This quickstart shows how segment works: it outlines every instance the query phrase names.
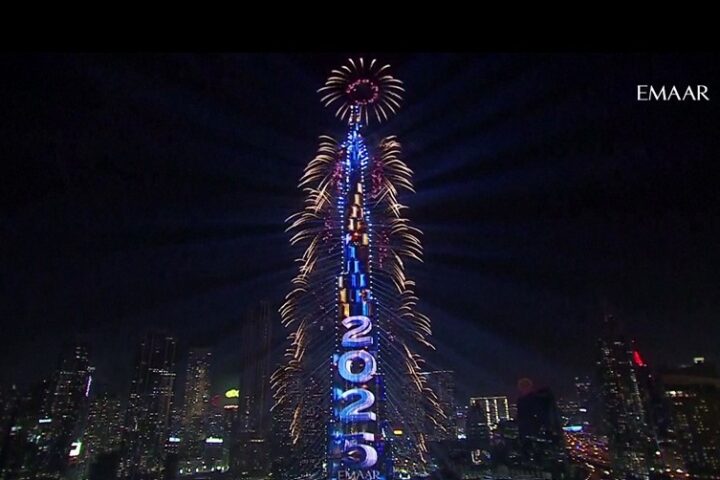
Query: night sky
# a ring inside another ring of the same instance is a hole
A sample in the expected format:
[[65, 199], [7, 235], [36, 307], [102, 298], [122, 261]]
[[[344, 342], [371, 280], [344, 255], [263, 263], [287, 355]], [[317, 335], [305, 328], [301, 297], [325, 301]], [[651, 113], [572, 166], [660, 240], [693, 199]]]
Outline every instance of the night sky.
[[[416, 194], [402, 197], [413, 223], [424, 231], [425, 264], [411, 266], [423, 310], [434, 320], [436, 354], [430, 357], [430, 367], [457, 370], [460, 396], [514, 393], [519, 377], [567, 393], [574, 374], [591, 373], [602, 312], [610, 310], [620, 317], [651, 365], [674, 364], [700, 354], [720, 361], [720, 200], [718, 196], [720, 149], [720, 57], [704, 55], [376, 54], [406, 83], [406, 101], [398, 117], [368, 131], [371, 140], [396, 133], [404, 146], [406, 161], [415, 172]], [[297, 250], [290, 248], [283, 220], [303, 205], [296, 183], [321, 134], [342, 135], [343, 127], [320, 103], [316, 90], [347, 55], [174, 54], [164, 55], [26, 55], [0, 56], [0, 143], [2, 159], [0, 254], [0, 381], [27, 385], [50, 373], [63, 343], [77, 339], [91, 342], [99, 383], [120, 393], [127, 387], [137, 335], [154, 326], [177, 334], [181, 355], [190, 344], [215, 345], [218, 385], [234, 373], [244, 310], [265, 298], [277, 307], [290, 286]], [[709, 85], [710, 103], [638, 103], [635, 98], [637, 84], [699, 84]]]

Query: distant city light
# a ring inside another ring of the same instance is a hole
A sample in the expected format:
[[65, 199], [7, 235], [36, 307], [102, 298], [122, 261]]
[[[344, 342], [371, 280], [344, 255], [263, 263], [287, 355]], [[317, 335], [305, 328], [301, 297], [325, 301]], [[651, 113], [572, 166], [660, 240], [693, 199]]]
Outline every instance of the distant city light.
[[225, 392], [225, 397], [229, 399], [232, 398], [239, 398], [239, 393], [240, 395], [239, 389], [230, 389]]
[[395, 429], [394, 431], [393, 429], [393, 434], [399, 436], [404, 434], [402, 433], [404, 433], [402, 429]]
[[567, 432], [571, 432], [573, 433], [580, 432], [583, 430], [583, 426], [581, 425], [569, 425], [571, 426], [567, 426], [563, 427], [563, 430]]
[[71, 447], [71, 451], [70, 449], [69, 456], [70, 458], [74, 458], [79, 456], [82, 448], [82, 442], [80, 441], [75, 441], [77, 442], [72, 442]]
[[646, 364], [640, 354], [639, 351], [635, 350], [633, 352], [633, 360], [636, 365], [640, 367], [642, 367], [646, 366]]
[[45, 424], [53, 422], [51, 418], [42, 418], [38, 420], [39, 425], [40, 424]]
[[182, 440], [180, 438], [176, 437], [169, 437], [168, 441], [171, 443], [178, 443]]
[[222, 438], [214, 437], [209, 437], [205, 440], [206, 444], [221, 444], [223, 443], [223, 439]]

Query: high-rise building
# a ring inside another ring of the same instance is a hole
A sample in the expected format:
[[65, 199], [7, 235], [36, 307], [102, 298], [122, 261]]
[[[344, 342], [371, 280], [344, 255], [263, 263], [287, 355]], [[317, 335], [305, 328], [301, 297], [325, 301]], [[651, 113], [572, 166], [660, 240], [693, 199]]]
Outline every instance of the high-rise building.
[[[427, 415], [428, 407], [428, 398], [424, 397], [417, 388], [413, 388], [412, 384], [414, 380], [413, 375], [406, 375], [403, 379], [407, 386], [402, 391], [402, 396], [399, 403], [403, 409], [402, 415], [398, 412], [392, 411], [388, 412], [388, 416], [397, 420], [390, 424], [388, 434], [390, 450], [392, 454], [392, 462], [395, 474], [402, 478], [414, 477], [426, 473], [426, 467], [421, 456], [426, 453], [421, 450], [422, 446], [418, 444], [417, 438], [428, 436], [429, 432], [436, 430], [435, 426], [430, 422]], [[427, 373], [423, 373], [423, 378], [427, 378]]]
[[174, 390], [176, 341], [173, 337], [160, 333], [154, 332], [146, 335], [140, 343], [135, 360], [135, 371], [131, 387], [125, 419], [123, 433], [122, 458], [120, 463], [119, 474], [120, 478], [134, 479], [161, 475], [164, 470], [165, 456], [165, 446], [168, 436], [171, 409]]
[[517, 419], [517, 412], [518, 414], [517, 407], [517, 402], [511, 402], [509, 405], [509, 415], [511, 420]]
[[604, 427], [609, 439], [609, 447], [613, 473], [617, 478], [648, 479], [656, 458], [657, 445], [652, 428], [647, 422], [647, 417], [640, 386], [636, 372], [635, 359], [635, 350], [622, 334], [618, 322], [610, 315], [606, 315], [604, 323], [605, 333], [600, 340], [600, 357], [598, 361], [599, 387], [602, 396]]
[[210, 387], [210, 366], [212, 353], [209, 349], [199, 348], [189, 350], [186, 373], [184, 399], [184, 406], [182, 414], [181, 453], [183, 463], [187, 463], [186, 468], [196, 468], [202, 461], [203, 452], [208, 434], [207, 430], [209, 417]]
[[268, 474], [271, 466], [270, 455], [270, 444], [271, 422], [270, 410], [272, 405], [272, 398], [270, 386], [271, 367], [273, 363], [272, 352], [272, 320], [270, 314], [270, 305], [266, 302], [262, 302], [248, 311], [243, 320], [241, 331], [239, 395], [236, 436], [232, 441], [237, 444], [230, 450], [234, 453], [230, 460], [231, 471], [240, 476], [256, 476]]
[[[405, 273], [406, 261], [419, 260], [422, 253], [417, 230], [409, 224], [398, 201], [402, 189], [412, 190], [411, 171], [399, 157], [401, 149], [396, 137], [385, 137], [372, 149], [365, 137], [365, 127], [372, 118], [382, 120], [395, 110], [401, 98], [401, 81], [391, 76], [387, 67], [374, 60], [358, 58], [333, 71], [322, 89], [325, 104], [339, 102], [338, 115], [349, 122], [344, 137], [338, 141], [324, 135], [317, 155], [308, 165], [299, 185], [308, 193], [304, 209], [288, 219], [293, 244], [302, 246], [299, 269], [280, 312], [282, 322], [289, 330], [285, 364], [272, 379], [276, 402], [289, 404], [295, 419], [306, 417], [302, 409], [321, 410], [326, 428], [320, 430], [320, 439], [307, 440], [325, 452], [325, 462], [318, 468], [303, 473], [334, 480], [346, 478], [393, 478], [393, 449], [388, 444], [393, 426], [408, 423], [402, 401], [404, 388], [415, 388], [420, 395], [432, 396], [422, 374], [422, 353], [432, 349], [430, 320], [418, 311], [414, 283]], [[423, 463], [428, 460], [426, 435], [418, 433], [413, 440], [415, 460]], [[290, 425], [293, 438], [310, 435], [297, 421]], [[302, 396], [289, 394], [293, 377], [300, 377]], [[308, 391], [309, 377], [314, 378], [320, 394]], [[308, 396], [318, 399], [310, 405]], [[444, 417], [440, 411], [429, 413]]]
[[436, 401], [442, 414], [436, 418], [427, 414], [424, 415], [428, 440], [433, 441], [457, 440], [457, 425], [455, 391], [455, 376], [453, 371], [447, 370], [425, 372], [422, 374], [425, 378], [425, 382], [431, 389], [435, 396], [431, 401]]
[[17, 387], [14, 385], [8, 388], [4, 388], [0, 387], [0, 469], [2, 466], [2, 455], [3, 449], [9, 437], [10, 429], [13, 425], [13, 415], [19, 399], [19, 393]]
[[[281, 403], [276, 405], [272, 412], [272, 444], [271, 442], [272, 471], [273, 477], [282, 480], [290, 480], [292, 473], [292, 462], [294, 458], [295, 450], [294, 451], [295, 440], [291, 434], [291, 426], [294, 420], [294, 409], [287, 403]], [[287, 395], [299, 395], [298, 382], [296, 381], [288, 382], [287, 389]], [[231, 458], [235, 457], [231, 451]], [[234, 415], [237, 419], [238, 412]]]
[[707, 363], [701, 358], [696, 358], [692, 365], [666, 371], [662, 375], [661, 379], [665, 389], [665, 395], [669, 403], [672, 425], [678, 445], [686, 466], [692, 478], [705, 479], [720, 478], [720, 376], [714, 366]]
[[578, 417], [579, 405], [576, 400], [569, 398], [559, 398], [557, 401], [557, 405], [561, 418], [561, 423], [563, 427], [570, 426], [580, 426]]
[[[282, 403], [273, 412], [274, 416], [273, 427], [273, 452], [272, 459], [274, 476], [283, 480], [300, 478], [308, 472], [322, 472], [325, 459], [324, 438], [326, 412], [323, 411], [322, 393], [317, 388], [317, 381], [311, 375], [305, 383], [300, 382], [298, 377], [288, 383], [288, 394], [300, 396], [306, 404], [300, 411], [300, 416], [295, 415], [296, 410]], [[300, 436], [292, 436], [293, 427], [306, 433]]]
[[103, 457], [120, 454], [123, 414], [120, 400], [110, 394], [101, 394], [91, 400], [84, 434], [82, 438], [82, 444], [84, 451], [81, 456], [84, 467], [84, 472], [92, 473], [96, 468], [96, 462], [106, 463]]
[[466, 437], [469, 446], [474, 449], [485, 448], [489, 448], [492, 432], [489, 422], [487, 412], [484, 405], [477, 403], [474, 405], [470, 405], [467, 410], [466, 427]]
[[485, 397], [472, 397], [468, 407], [465, 422], [465, 434], [468, 445], [472, 452], [473, 462], [475, 463], [489, 451], [493, 433], [501, 422], [509, 420], [510, 414], [508, 399], [504, 396], [489, 396]]
[[8, 426], [3, 443], [3, 448], [0, 454], [0, 479], [30, 479], [41, 478], [39, 467], [39, 461], [42, 455], [46, 453], [43, 449], [47, 444], [46, 440], [47, 436], [40, 436], [40, 427], [48, 427], [50, 420], [46, 417], [48, 408], [48, 397], [51, 390], [51, 381], [45, 380], [26, 392], [18, 392], [11, 406]]
[[468, 405], [458, 405], [456, 408], [456, 417], [457, 433], [457, 437], [459, 440], [463, 440], [467, 438], [467, 427]]
[[511, 419], [508, 398], [505, 396], [489, 396], [485, 397], [471, 397], [469, 409], [475, 412], [476, 423], [479, 422], [491, 430], [495, 429], [501, 420], [507, 420]]
[[564, 439], [560, 414], [555, 397], [549, 389], [543, 388], [526, 394], [519, 398], [517, 403], [518, 407], [517, 419], [518, 431], [522, 452], [526, 462], [536, 467], [546, 469], [551, 471], [564, 468], [566, 460], [565, 456]]
[[169, 425], [168, 430], [168, 439], [166, 443], [166, 450], [174, 454], [179, 455], [182, 442], [182, 438], [184, 430], [184, 405], [180, 402], [173, 402], [171, 408]]
[[584, 431], [591, 429], [594, 423], [592, 417], [594, 413], [594, 406], [592, 384], [590, 377], [586, 376], [577, 376], [574, 380], [578, 409], [577, 415], [578, 423], [582, 426]]
[[68, 470], [79, 461], [82, 450], [81, 438], [87, 411], [93, 369], [90, 365], [87, 346], [83, 345], [74, 345], [65, 349], [61, 357], [59, 367], [49, 385], [48, 395], [41, 410], [41, 414], [36, 427], [36, 441], [38, 445], [37, 474], [38, 478], [59, 478], [65, 475]]

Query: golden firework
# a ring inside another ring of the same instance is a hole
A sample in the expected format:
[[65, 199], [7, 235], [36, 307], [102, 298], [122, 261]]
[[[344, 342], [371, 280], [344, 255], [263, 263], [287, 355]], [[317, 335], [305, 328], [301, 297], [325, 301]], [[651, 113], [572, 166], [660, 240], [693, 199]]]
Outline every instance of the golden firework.
[[404, 89], [401, 81], [388, 73], [390, 65], [380, 66], [376, 59], [366, 62], [362, 57], [356, 60], [349, 58], [348, 63], [337, 69], [333, 69], [324, 86], [317, 91], [323, 95], [321, 101], [327, 107], [338, 105], [335, 115], [342, 120], [351, 123], [362, 121], [367, 125], [371, 118], [381, 122], [387, 119], [399, 109]]

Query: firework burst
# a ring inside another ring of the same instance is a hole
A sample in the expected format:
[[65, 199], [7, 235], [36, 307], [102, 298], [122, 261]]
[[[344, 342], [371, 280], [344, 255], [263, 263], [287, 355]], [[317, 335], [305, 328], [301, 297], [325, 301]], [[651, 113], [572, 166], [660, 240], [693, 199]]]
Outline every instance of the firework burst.
[[[401, 82], [390, 75], [387, 66], [352, 58], [347, 65], [333, 71], [322, 90], [325, 105], [341, 102], [336, 115], [351, 124], [343, 142], [322, 135], [316, 156], [307, 164], [298, 186], [306, 195], [304, 208], [287, 219], [291, 244], [302, 248], [298, 260], [298, 272], [280, 310], [282, 322], [289, 332], [285, 363], [271, 378], [277, 409], [288, 413], [288, 432], [295, 446], [305, 452], [329, 452], [327, 457], [312, 464], [345, 465], [356, 457], [368, 462], [374, 458], [352, 446], [338, 457], [333, 456], [333, 439], [365, 430], [371, 440], [366, 449], [384, 451], [383, 444], [394, 428], [413, 433], [410, 452], [421, 474], [427, 452], [424, 433], [406, 411], [405, 398], [412, 391], [426, 402], [431, 423], [442, 429], [442, 411], [422, 372], [424, 362], [419, 352], [430, 349], [431, 324], [428, 317], [417, 311], [415, 284], [405, 273], [406, 261], [422, 261], [421, 231], [411, 226], [404, 213], [408, 209], [397, 200], [403, 192], [413, 192], [412, 171], [401, 158], [401, 146], [395, 136], [382, 138], [370, 154], [360, 130], [371, 114], [380, 122], [399, 107]], [[353, 384], [352, 375], [340, 378], [338, 357], [343, 353], [375, 356], [378, 370], [360, 385]], [[363, 423], [345, 419], [339, 412], [351, 405], [339, 391], [356, 396], [358, 388], [369, 389], [367, 395], [378, 401]], [[361, 318], [368, 323], [365, 332], [373, 336], [360, 350], [344, 351], [342, 346], [350, 333], [347, 321]], [[318, 409], [326, 416], [327, 429], [319, 434], [315, 420]]]
[[359, 120], [366, 124], [375, 119], [379, 122], [386, 120], [399, 109], [404, 89], [401, 81], [388, 73], [389, 65], [380, 66], [376, 59], [366, 62], [362, 57], [356, 60], [349, 58], [347, 63], [338, 69], [334, 69], [323, 87], [318, 90], [323, 96], [321, 100], [326, 107], [337, 105], [335, 113], [338, 118], [349, 123], [355, 122]]

